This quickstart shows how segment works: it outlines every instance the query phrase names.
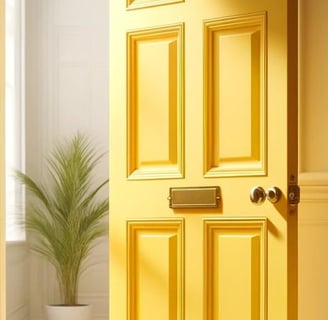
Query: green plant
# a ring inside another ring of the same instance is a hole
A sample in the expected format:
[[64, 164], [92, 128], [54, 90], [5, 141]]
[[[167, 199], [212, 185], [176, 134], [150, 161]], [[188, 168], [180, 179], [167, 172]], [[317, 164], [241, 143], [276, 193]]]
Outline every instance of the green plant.
[[81, 274], [83, 263], [95, 244], [96, 239], [106, 234], [107, 228], [103, 218], [108, 214], [109, 203], [108, 198], [102, 199], [98, 193], [108, 182], [108, 179], [99, 184], [94, 185], [92, 173], [95, 167], [103, 155], [98, 155], [86, 137], [78, 133], [70, 140], [57, 146], [47, 159], [47, 167], [49, 174], [49, 180], [47, 184], [40, 184], [27, 175], [16, 170], [17, 179], [26, 187], [28, 194], [32, 196], [27, 205], [26, 219], [25, 223], [26, 229], [32, 232], [34, 236], [31, 245], [33, 250], [46, 257], [55, 268], [64, 304], [71, 305], [77, 304], [77, 294], [79, 278]]

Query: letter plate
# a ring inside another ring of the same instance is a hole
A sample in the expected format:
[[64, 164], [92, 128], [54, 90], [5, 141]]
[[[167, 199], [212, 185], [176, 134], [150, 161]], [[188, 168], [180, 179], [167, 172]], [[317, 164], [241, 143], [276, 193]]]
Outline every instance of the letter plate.
[[173, 188], [175, 187], [170, 188], [170, 194], [168, 198], [169, 200], [169, 207], [172, 208], [215, 208], [219, 206], [220, 196], [220, 187], [215, 186], [213, 187], [181, 187]]

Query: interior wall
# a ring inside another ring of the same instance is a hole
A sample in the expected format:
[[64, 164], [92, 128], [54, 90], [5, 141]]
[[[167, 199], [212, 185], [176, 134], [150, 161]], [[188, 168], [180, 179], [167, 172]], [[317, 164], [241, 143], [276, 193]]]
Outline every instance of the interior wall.
[[300, 0], [300, 15], [301, 19], [300, 32], [300, 137], [300, 170], [301, 202], [299, 208], [299, 320], [306, 320], [310, 319], [323, 320], [328, 318], [327, 290], [328, 286], [328, 257], [327, 253], [328, 247], [328, 124], [328, 92], [327, 88], [328, 78], [328, 40], [325, 36], [328, 32], [327, 16], [328, 10], [328, 2], [324, 0]]
[[[70, 137], [79, 130], [88, 134], [100, 152], [108, 151], [108, 0], [28, 0], [26, 6], [26, 142], [27, 173], [37, 179], [43, 176], [45, 170], [44, 158], [57, 141]], [[93, 320], [108, 320], [108, 238], [103, 238], [92, 253], [89, 263], [91, 267], [82, 276], [79, 291], [79, 303], [93, 304]], [[56, 279], [52, 269], [47, 262], [32, 254], [30, 260], [30, 319], [36, 320], [43, 319], [44, 305], [48, 303], [59, 303], [59, 299]], [[108, 156], [105, 156], [97, 172], [98, 178], [102, 181], [108, 178]], [[108, 190], [103, 194], [108, 196]]]
[[7, 284], [6, 289], [6, 317], [3, 319], [10, 320], [29, 320], [29, 279], [25, 276], [28, 272], [29, 258], [29, 252], [26, 243], [22, 242], [8, 242], [6, 246], [6, 265], [7, 273], [6, 280]]
[[[5, 38], [5, 0], [0, 0], [0, 143], [0, 211], [0, 293], [4, 293], [6, 289], [6, 276], [5, 253], [5, 225], [6, 227], [5, 218], [5, 160], [5, 147], [3, 142], [5, 141], [5, 112], [4, 114], [5, 106]], [[4, 295], [0, 294], [0, 319], [5, 319], [6, 310], [5, 299]]]

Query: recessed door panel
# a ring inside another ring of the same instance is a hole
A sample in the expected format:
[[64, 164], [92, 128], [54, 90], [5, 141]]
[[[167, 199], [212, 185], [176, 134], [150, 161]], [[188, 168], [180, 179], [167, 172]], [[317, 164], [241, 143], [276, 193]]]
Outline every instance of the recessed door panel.
[[128, 110], [129, 114], [128, 123], [128, 154], [129, 158], [128, 167], [129, 179], [179, 178], [183, 176], [183, 125], [182, 121], [183, 113], [183, 92], [182, 88], [183, 74], [183, 61], [182, 57], [183, 49], [183, 24], [173, 26], [156, 28], [148, 30], [141, 30], [128, 33], [128, 82], [129, 86], [128, 95]]
[[127, 9], [130, 10], [145, 8], [149, 7], [160, 6], [174, 3], [183, 2], [183, 0], [127, 0]]
[[205, 121], [205, 175], [210, 177], [214, 176], [241, 175], [264, 175], [266, 171], [266, 95], [267, 80], [266, 75], [266, 62], [267, 58], [266, 43], [266, 12], [258, 14], [207, 21], [204, 26], [205, 53], [204, 57], [205, 73], [205, 89], [206, 99], [205, 110], [206, 114]]
[[181, 220], [163, 221], [152, 221], [143, 220], [139, 221], [128, 221], [128, 272], [129, 276], [128, 285], [129, 308], [128, 312], [130, 320], [150, 320], [154, 319], [167, 320], [175, 319], [178, 320], [183, 319], [183, 270], [184, 264], [183, 223]]
[[255, 320], [266, 319], [267, 303], [266, 294], [267, 272], [267, 236], [266, 219], [260, 219], [256, 220], [239, 218], [231, 220], [204, 220], [204, 226], [205, 240], [204, 247], [205, 259], [204, 263], [205, 267], [205, 309], [206, 315], [205, 319], [209, 320], [220, 319], [234, 319]]

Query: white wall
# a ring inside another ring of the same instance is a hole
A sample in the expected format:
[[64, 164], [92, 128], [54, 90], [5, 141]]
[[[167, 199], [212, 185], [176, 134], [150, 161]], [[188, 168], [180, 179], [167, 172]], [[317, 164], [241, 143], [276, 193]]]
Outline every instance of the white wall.
[[299, 320], [313, 319], [318, 320], [328, 320], [328, 305], [327, 301], [328, 279], [328, 155], [328, 65], [327, 59], [328, 55], [328, 26], [327, 22], [328, 16], [328, 2], [324, 0], [300, 0], [301, 6], [301, 29], [300, 56], [301, 66], [300, 89], [300, 170], [301, 202], [299, 208]]
[[[27, 146], [27, 172], [34, 177], [41, 177], [44, 171], [44, 157], [55, 141], [64, 137], [69, 137], [79, 129], [91, 136], [99, 150], [108, 151], [108, 0], [29, 0], [26, 4], [27, 14], [26, 18], [27, 26], [26, 34], [27, 76], [26, 80], [27, 106], [26, 110]], [[79, 302], [93, 304], [94, 320], [108, 319], [108, 238], [104, 238], [92, 253], [92, 267], [82, 276], [79, 294]], [[47, 263], [38, 257], [32, 254], [30, 264], [30, 319], [37, 320], [43, 318], [44, 304], [59, 302], [56, 280], [52, 270]], [[105, 157], [98, 171], [99, 179], [103, 180], [108, 177], [108, 157]]]
[[7, 285], [6, 286], [6, 320], [29, 320], [29, 279], [28, 275], [29, 255], [25, 242], [8, 242], [6, 245], [6, 267], [7, 271], [6, 278]]

